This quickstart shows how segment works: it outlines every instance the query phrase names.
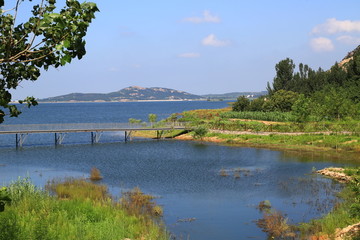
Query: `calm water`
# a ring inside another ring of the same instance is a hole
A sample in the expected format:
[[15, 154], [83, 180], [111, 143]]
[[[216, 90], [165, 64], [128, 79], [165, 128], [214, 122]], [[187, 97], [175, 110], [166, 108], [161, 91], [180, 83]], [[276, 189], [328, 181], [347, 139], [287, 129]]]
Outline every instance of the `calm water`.
[[[312, 175], [312, 169], [339, 165], [324, 158], [311, 158], [294, 156], [278, 151], [250, 148], [233, 147], [171, 140], [139, 140], [129, 143], [124, 143], [119, 136], [123, 133], [109, 133], [101, 139], [101, 144], [91, 145], [89, 137], [85, 134], [75, 134], [65, 137], [65, 146], [53, 147], [53, 136], [42, 134], [30, 136], [22, 150], [14, 150], [13, 136], [0, 136], [0, 182], [5, 184], [19, 176], [29, 176], [37, 185], [42, 185], [49, 179], [61, 176], [87, 176], [92, 167], [98, 167], [104, 177], [103, 183], [109, 186], [114, 194], [138, 186], [145, 192], [158, 196], [157, 202], [164, 207], [164, 219], [169, 230], [183, 239], [223, 239], [266, 239], [266, 235], [256, 225], [254, 221], [261, 218], [261, 214], [256, 207], [260, 201], [269, 200], [275, 208], [287, 214], [290, 222], [296, 223], [320, 216], [331, 208], [334, 198], [332, 189], [340, 189], [341, 186], [321, 177]], [[154, 103], [103, 103], [81, 104], [45, 104], [26, 112], [18, 119], [11, 119], [11, 124], [31, 123], [116, 122], [125, 122], [130, 118], [139, 118], [146, 120], [148, 113], [157, 113], [162, 119], [171, 113], [198, 108], [218, 108], [227, 106], [225, 102], [156, 102]], [[242, 169], [240, 178], [234, 178], [233, 171], [236, 167]], [[229, 176], [223, 178], [219, 174], [220, 168], [229, 171]], [[193, 218], [196, 220], [188, 223], [181, 220]], [[39, 140], [42, 145], [35, 145]]]

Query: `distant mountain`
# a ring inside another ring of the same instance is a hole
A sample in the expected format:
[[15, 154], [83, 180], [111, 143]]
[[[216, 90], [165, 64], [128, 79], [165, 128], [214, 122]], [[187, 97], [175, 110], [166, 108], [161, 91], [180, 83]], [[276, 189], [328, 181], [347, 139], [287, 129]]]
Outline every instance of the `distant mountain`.
[[234, 100], [238, 98], [240, 96], [244, 96], [248, 98], [257, 98], [261, 96], [267, 95], [269, 93], [266, 91], [262, 91], [260, 92], [234, 92], [222, 94], [213, 94], [201, 95], [202, 97], [207, 99], [210, 100], [220, 100], [218, 99], [227, 100]]
[[94, 102], [115, 102], [128, 101], [151, 100], [197, 100], [204, 99], [203, 97], [185, 92], [172, 89], [156, 87], [149, 88], [145, 88], [136, 86], [125, 88], [119, 91], [105, 94], [97, 93], [75, 93], [42, 99], [38, 100], [40, 102], [78, 102], [85, 102], [89, 101]]

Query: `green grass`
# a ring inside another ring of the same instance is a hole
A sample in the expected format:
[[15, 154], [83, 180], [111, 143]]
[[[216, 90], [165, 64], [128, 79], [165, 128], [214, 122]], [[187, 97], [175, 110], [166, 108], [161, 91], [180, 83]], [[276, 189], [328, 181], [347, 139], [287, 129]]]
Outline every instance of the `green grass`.
[[231, 143], [242, 143], [264, 145], [286, 145], [314, 147], [327, 148], [340, 150], [353, 151], [360, 151], [360, 145], [359, 147], [360, 137], [358, 136], [336, 135], [309, 134], [299, 135], [279, 135], [275, 134], [265, 135], [246, 134], [242, 135], [230, 134], [210, 133], [206, 136], [213, 137], [217, 137], [225, 140], [223, 141], [231, 140]]
[[19, 239], [37, 240], [41, 239], [62, 240], [80, 239], [81, 240], [104, 240], [123, 239], [127, 238], [134, 239], [168, 239], [167, 235], [163, 229], [148, 217], [131, 215], [118, 204], [114, 203], [110, 198], [101, 199], [89, 197], [85, 198], [69, 197], [65, 200], [61, 200], [55, 196], [51, 196], [45, 191], [38, 189], [27, 180], [19, 180], [8, 187], [9, 195], [12, 200], [11, 205], [6, 205], [4, 212], [0, 213], [0, 240], [15, 240]]
[[230, 112], [225, 112], [220, 114], [220, 117], [225, 118], [247, 119], [268, 121], [281, 122], [288, 122], [295, 121], [296, 117], [290, 113], [288, 112], [245, 112], [247, 111], [242, 112], [228, 111]]
[[313, 121], [302, 123], [295, 122], [295, 118], [291, 113], [287, 112], [235, 112], [228, 109], [215, 109], [207, 110], [203, 109], [201, 110], [194, 110], [183, 112], [181, 115], [180, 121], [190, 122], [193, 126], [198, 127], [201, 125], [209, 129], [237, 131], [266, 132], [331, 132], [336, 133], [343, 132], [347, 132], [353, 135], [360, 135], [360, 122], [355, 120], [331, 121]]

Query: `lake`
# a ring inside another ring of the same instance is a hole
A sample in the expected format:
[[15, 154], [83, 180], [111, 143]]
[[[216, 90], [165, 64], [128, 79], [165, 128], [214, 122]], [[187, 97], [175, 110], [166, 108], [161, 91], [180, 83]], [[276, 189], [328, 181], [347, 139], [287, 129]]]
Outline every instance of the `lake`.
[[[257, 208], [260, 201], [269, 200], [274, 208], [287, 215], [290, 223], [297, 223], [321, 216], [330, 210], [336, 200], [335, 193], [341, 189], [341, 185], [323, 177], [312, 174], [313, 169], [319, 169], [330, 166], [344, 166], [325, 157], [317, 156], [307, 156], [271, 150], [252, 148], [227, 146], [189, 141], [140, 139], [125, 143], [122, 139], [123, 133], [112, 132], [104, 134], [99, 143], [91, 146], [89, 133], [80, 133], [68, 134], [61, 146], [53, 147], [53, 134], [34, 134], [29, 136], [22, 149], [15, 150], [14, 136], [0, 136], [0, 184], [6, 184], [20, 176], [30, 176], [35, 184], [42, 186], [49, 180], [55, 177], [73, 176], [78, 177], [88, 177], [91, 167], [97, 167], [105, 178], [100, 182], [108, 185], [112, 193], [116, 195], [137, 186], [147, 193], [157, 196], [156, 200], [164, 209], [164, 220], [168, 230], [181, 239], [266, 239], [266, 235], [254, 222], [263, 216]], [[29, 110], [25, 109], [23, 114], [18, 118], [7, 119], [5, 124], [26, 124], [101, 122], [127, 122], [130, 117], [146, 120], [149, 113], [155, 113], [162, 119], [173, 113], [194, 109], [222, 108], [227, 106], [227, 102], [184, 102], [87, 103], [55, 104], [44, 104]], [[220, 170], [225, 170], [229, 176], [220, 176]], [[235, 171], [239, 171], [240, 178], [234, 176]], [[194, 220], [189, 223], [186, 219]]]

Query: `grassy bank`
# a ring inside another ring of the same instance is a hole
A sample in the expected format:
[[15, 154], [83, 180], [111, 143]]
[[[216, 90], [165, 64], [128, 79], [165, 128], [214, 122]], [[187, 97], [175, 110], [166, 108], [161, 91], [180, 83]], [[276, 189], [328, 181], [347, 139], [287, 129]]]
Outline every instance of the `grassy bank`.
[[[204, 127], [209, 130], [207, 134], [201, 138], [204, 141], [209, 141], [251, 146], [260, 147], [276, 148], [309, 150], [338, 151], [360, 153], [360, 122], [352, 120], [347, 121], [317, 122], [296, 123], [291, 121], [291, 113], [239, 112], [232, 112], [231, 109], [216, 109], [214, 110], [195, 110], [182, 113], [180, 120], [185, 122], [189, 122], [195, 128]], [[178, 139], [192, 139], [191, 134], [187, 136], [183, 136]], [[250, 119], [252, 116], [257, 120]]]
[[[12, 202], [5, 205], [5, 211], [0, 213], [0, 239], [7, 240], [27, 239], [31, 240], [46, 239], [52, 240], [56, 239], [60, 240], [79, 239], [90, 240], [137, 239], [168, 239], [167, 233], [155, 222], [162, 222], [154, 215], [146, 213], [141, 209], [155, 206], [151, 198], [139, 191], [135, 194], [130, 193], [126, 196], [136, 196], [133, 198], [126, 198], [119, 202], [113, 201], [107, 191], [107, 187], [94, 184], [85, 180], [70, 180], [63, 182], [52, 182], [47, 188], [56, 194], [56, 196], [51, 195], [46, 191], [38, 189], [27, 180], [20, 180], [9, 185], [6, 191]], [[136, 199], [145, 204], [139, 206], [130, 201]], [[139, 211], [131, 211], [135, 209], [140, 209]]]
[[146, 131], [134, 131], [132, 132], [132, 136], [137, 137], [148, 138], [152, 138], [154, 139], [159, 138], [174, 138], [180, 135], [188, 133], [188, 131], [186, 130], [173, 130], [155, 131], [150, 130]]
[[342, 202], [338, 203], [330, 213], [319, 219], [313, 220], [308, 223], [301, 224], [299, 228], [300, 232], [304, 235], [311, 235], [315, 236], [314, 239], [326, 239], [325, 237], [332, 239], [339, 237], [343, 237], [340, 239], [360, 239], [360, 231], [356, 230], [355, 232], [351, 233], [351, 228], [348, 234], [344, 233], [347, 231], [342, 231], [340, 230], [351, 225], [360, 223], [360, 167], [356, 168], [346, 168], [344, 172], [346, 175], [351, 177], [351, 179], [347, 184], [346, 188], [338, 195], [342, 198]]

